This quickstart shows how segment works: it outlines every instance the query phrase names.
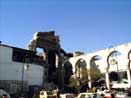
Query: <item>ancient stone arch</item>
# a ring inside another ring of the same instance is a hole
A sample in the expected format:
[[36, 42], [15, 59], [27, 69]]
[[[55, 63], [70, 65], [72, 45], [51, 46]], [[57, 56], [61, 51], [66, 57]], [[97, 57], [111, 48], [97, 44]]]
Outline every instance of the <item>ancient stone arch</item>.
[[[49, 83], [47, 82], [52, 82], [57, 85], [58, 85], [59, 88], [62, 89], [64, 84], [63, 85], [63, 80], [62, 65], [61, 47], [59, 41], [60, 43], [59, 36], [55, 35], [55, 32], [54, 31], [51, 31], [47, 32], [36, 32], [33, 37], [33, 38], [28, 46], [29, 50], [34, 51], [36, 51], [37, 47], [38, 48], [44, 49], [42, 50], [46, 53], [42, 55], [45, 56], [45, 60], [46, 64], [42, 66], [45, 68], [45, 75], [46, 73], [45, 77], [46, 75], [44, 82], [43, 80], [43, 84], [45, 82]], [[59, 61], [58, 62], [58, 66], [57, 64], [58, 67], [56, 68], [56, 61]], [[59, 59], [56, 60], [56, 54], [58, 58]]]
[[63, 72], [64, 76], [63, 74], [64, 78], [65, 81], [64, 81], [66, 85], [67, 83], [66, 82], [68, 82], [71, 76], [72, 74], [73, 76], [72, 65], [69, 61], [68, 61], [64, 63], [63, 68]]
[[81, 58], [76, 62], [75, 67], [75, 73], [76, 77], [79, 77], [79, 79], [81, 74], [80, 71], [83, 71], [84, 68], [85, 70], [87, 65], [85, 60]]
[[117, 57], [119, 53], [120, 55], [120, 52], [116, 50], [114, 50], [110, 52], [107, 58], [108, 70], [110, 69], [111, 65], [115, 65], [117, 68], [118, 71], [118, 67], [117, 63], [118, 65]]

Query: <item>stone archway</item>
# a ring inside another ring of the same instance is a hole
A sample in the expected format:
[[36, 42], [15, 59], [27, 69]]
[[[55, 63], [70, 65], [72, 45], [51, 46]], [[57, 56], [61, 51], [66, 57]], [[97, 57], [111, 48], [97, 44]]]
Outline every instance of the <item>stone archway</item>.
[[108, 70], [109, 70], [111, 65], [116, 65], [117, 69], [118, 72], [119, 68], [118, 70], [118, 66], [117, 55], [118, 57], [121, 53], [119, 51], [113, 50], [115, 51], [110, 52], [107, 58]]
[[[107, 57], [107, 63], [106, 76], [106, 80], [107, 88], [110, 89], [110, 79], [109, 75], [111, 71], [110, 72], [111, 65], [115, 66], [116, 70], [114, 70], [118, 72], [119, 68], [118, 70], [118, 65], [117, 56], [121, 54], [120, 52], [115, 50], [115, 48], [112, 49], [114, 50], [110, 52], [109, 50], [109, 55]], [[118, 76], [118, 81], [119, 79], [119, 74]], [[112, 71], [113, 71], [113, 70], [112, 69]]]
[[78, 82], [79, 87], [80, 91], [86, 91], [88, 87], [88, 73], [86, 61], [84, 59], [80, 59], [76, 62], [75, 67], [75, 76]]
[[64, 82], [67, 84], [66, 82], [69, 82], [69, 80], [71, 76], [72, 74], [73, 76], [72, 65], [68, 60], [67, 62], [65, 62], [63, 67], [64, 75]]
[[99, 68], [98, 69], [99, 66], [96, 62], [101, 59], [102, 59], [102, 57], [98, 55], [93, 56], [90, 60], [90, 69], [89, 73], [90, 79], [90, 89], [92, 85], [93, 86], [94, 84], [94, 87], [96, 82], [101, 76], [101, 72]]
[[86, 62], [86, 61], [82, 59], [80, 59], [76, 62], [75, 69], [75, 76], [80, 79], [84, 77], [86, 75], [85, 71], [87, 71], [86, 65], [87, 67]]
[[[111, 52], [108, 56], [107, 61], [108, 65], [108, 69], [106, 69], [110, 72], [108, 73], [115, 71], [117, 74], [119, 71], [118, 63], [117, 56], [119, 56], [121, 53], [118, 51], [115, 50]], [[118, 74], [118, 81], [120, 81], [120, 78]], [[110, 82], [110, 78], [109, 76], [109, 80]]]

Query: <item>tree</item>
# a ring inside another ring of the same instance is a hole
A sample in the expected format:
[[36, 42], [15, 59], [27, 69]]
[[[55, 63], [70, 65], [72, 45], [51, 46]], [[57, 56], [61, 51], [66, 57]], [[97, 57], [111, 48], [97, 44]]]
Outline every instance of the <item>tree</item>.
[[79, 88], [77, 84], [77, 80], [73, 77], [70, 77], [69, 84], [66, 84], [65, 87], [65, 92], [68, 93], [73, 93], [77, 94], [79, 92]]
[[90, 74], [91, 78], [91, 81], [93, 81], [101, 77], [101, 73], [99, 69], [95, 70], [97, 69], [91, 68], [92, 69], [88, 70]]

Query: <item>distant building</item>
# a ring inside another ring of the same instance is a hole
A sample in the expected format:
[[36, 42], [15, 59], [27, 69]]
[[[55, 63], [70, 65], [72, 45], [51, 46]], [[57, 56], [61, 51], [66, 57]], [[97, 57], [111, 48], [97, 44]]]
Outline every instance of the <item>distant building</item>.
[[74, 53], [73, 51], [73, 56], [78, 56], [86, 54], [85, 53], [81, 51], [75, 51]]

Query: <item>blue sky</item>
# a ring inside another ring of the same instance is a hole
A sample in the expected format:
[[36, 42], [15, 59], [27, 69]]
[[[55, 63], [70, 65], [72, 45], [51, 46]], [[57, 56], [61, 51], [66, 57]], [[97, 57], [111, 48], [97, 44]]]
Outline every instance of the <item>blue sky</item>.
[[76, 50], [82, 51], [86, 53], [92, 52], [110, 47], [110, 46], [114, 46], [126, 43], [131, 42], [131, 1], [129, 0], [0, 0], [0, 40], [1, 40], [3, 44], [5, 44], [22, 48], [25, 48], [29, 42], [35, 32], [44, 31], [51, 31], [53, 30], [57, 33], [55, 34], [60, 36], [60, 40], [61, 46], [65, 51], [69, 52], [78, 51]]

